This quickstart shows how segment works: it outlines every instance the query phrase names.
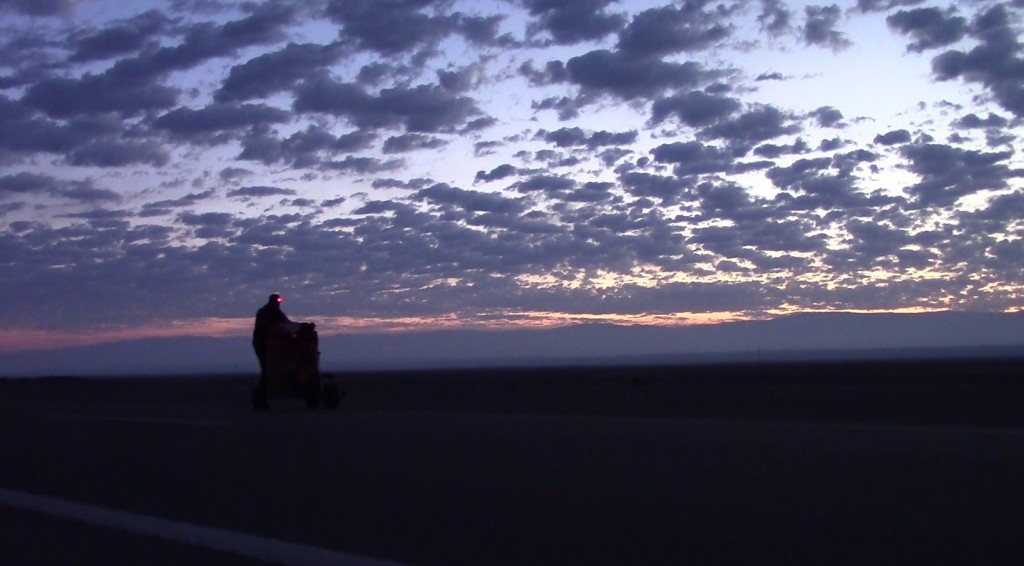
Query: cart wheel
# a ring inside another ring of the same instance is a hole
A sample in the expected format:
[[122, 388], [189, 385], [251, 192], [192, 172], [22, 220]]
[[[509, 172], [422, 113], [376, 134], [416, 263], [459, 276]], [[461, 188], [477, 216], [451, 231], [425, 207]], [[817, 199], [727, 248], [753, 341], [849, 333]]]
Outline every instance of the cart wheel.
[[313, 410], [317, 409], [320, 403], [320, 393], [315, 387], [311, 387], [305, 394], [305, 401], [308, 407]]
[[324, 384], [323, 399], [325, 409], [330, 410], [336, 410], [340, 403], [340, 394], [335, 383], [331, 382]]
[[269, 409], [269, 404], [265, 391], [258, 385], [253, 388], [251, 396], [251, 401], [254, 409], [258, 411], [263, 411]]

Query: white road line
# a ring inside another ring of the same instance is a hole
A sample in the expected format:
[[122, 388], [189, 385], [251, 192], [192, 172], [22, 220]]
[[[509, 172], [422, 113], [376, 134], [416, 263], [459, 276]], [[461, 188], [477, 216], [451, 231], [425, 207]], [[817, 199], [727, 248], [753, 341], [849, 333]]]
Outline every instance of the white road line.
[[138, 534], [154, 536], [176, 542], [235, 554], [250, 558], [287, 565], [376, 566], [403, 566], [398, 563], [255, 536], [247, 534], [200, 526], [121, 511], [4, 489], [0, 489], [0, 504], [82, 522], [92, 525], [114, 528]]
[[235, 426], [235, 422], [224, 420], [200, 419], [166, 418], [154, 417], [120, 417], [100, 415], [76, 414], [47, 414], [47, 418], [74, 420], [80, 420], [104, 422], [134, 423], [143, 424], [156, 424], [184, 426], [226, 427]]

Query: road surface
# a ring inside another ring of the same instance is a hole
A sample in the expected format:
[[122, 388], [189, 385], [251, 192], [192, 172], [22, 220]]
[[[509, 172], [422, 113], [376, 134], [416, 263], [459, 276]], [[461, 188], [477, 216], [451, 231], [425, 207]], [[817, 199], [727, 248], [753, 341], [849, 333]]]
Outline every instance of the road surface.
[[[290, 564], [314, 563], [316, 557], [352, 564], [687, 564], [788, 562], [825, 564], [1019, 563], [1024, 543], [1024, 431], [1015, 426], [693, 417], [500, 411], [432, 410], [430, 398], [421, 399], [415, 410], [377, 409], [361, 404], [354, 390], [338, 413], [312, 412], [299, 402], [278, 402], [269, 413], [255, 413], [246, 405], [249, 381], [188, 379], [154, 385], [113, 381], [88, 387], [60, 382], [0, 388], [0, 525], [0, 564], [257, 564], [260, 558]], [[475, 395], [517, 394], [505, 386]]]

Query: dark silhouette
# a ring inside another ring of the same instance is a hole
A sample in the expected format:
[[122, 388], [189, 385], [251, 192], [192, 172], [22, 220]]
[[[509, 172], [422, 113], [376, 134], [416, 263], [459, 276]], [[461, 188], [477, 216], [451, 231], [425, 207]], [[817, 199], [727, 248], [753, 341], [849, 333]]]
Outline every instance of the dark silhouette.
[[267, 338], [270, 333], [281, 324], [291, 321], [281, 309], [281, 303], [283, 299], [278, 293], [270, 295], [267, 303], [256, 312], [252, 342], [260, 367], [260, 380], [259, 387], [266, 394], [266, 364]]

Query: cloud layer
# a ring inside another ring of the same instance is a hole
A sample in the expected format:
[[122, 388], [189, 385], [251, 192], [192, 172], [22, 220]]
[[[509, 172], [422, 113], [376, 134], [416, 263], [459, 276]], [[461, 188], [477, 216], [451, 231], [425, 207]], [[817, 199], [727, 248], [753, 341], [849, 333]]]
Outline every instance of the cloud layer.
[[[11, 298], [0, 317], [0, 328], [85, 330], [95, 325], [132, 327], [196, 318], [249, 316], [269, 292], [281, 291], [309, 316], [510, 325], [596, 318], [639, 321], [696, 315], [750, 317], [800, 310], [1013, 309], [1021, 307], [1024, 257], [1024, 166], [1015, 149], [1024, 108], [1024, 55], [1020, 3], [979, 2], [963, 6], [914, 1], [800, 5], [779, 1], [633, 4], [606, 0], [546, 1], [315, 0], [250, 4], [214, 1], [133, 3], [115, 16], [91, 13], [88, 3], [0, 0], [0, 292]], [[822, 89], [828, 73], [875, 45], [892, 46], [886, 60], [914, 66], [922, 86], [911, 106], [865, 113], [858, 97], [906, 84], [879, 61], [876, 84]]]

